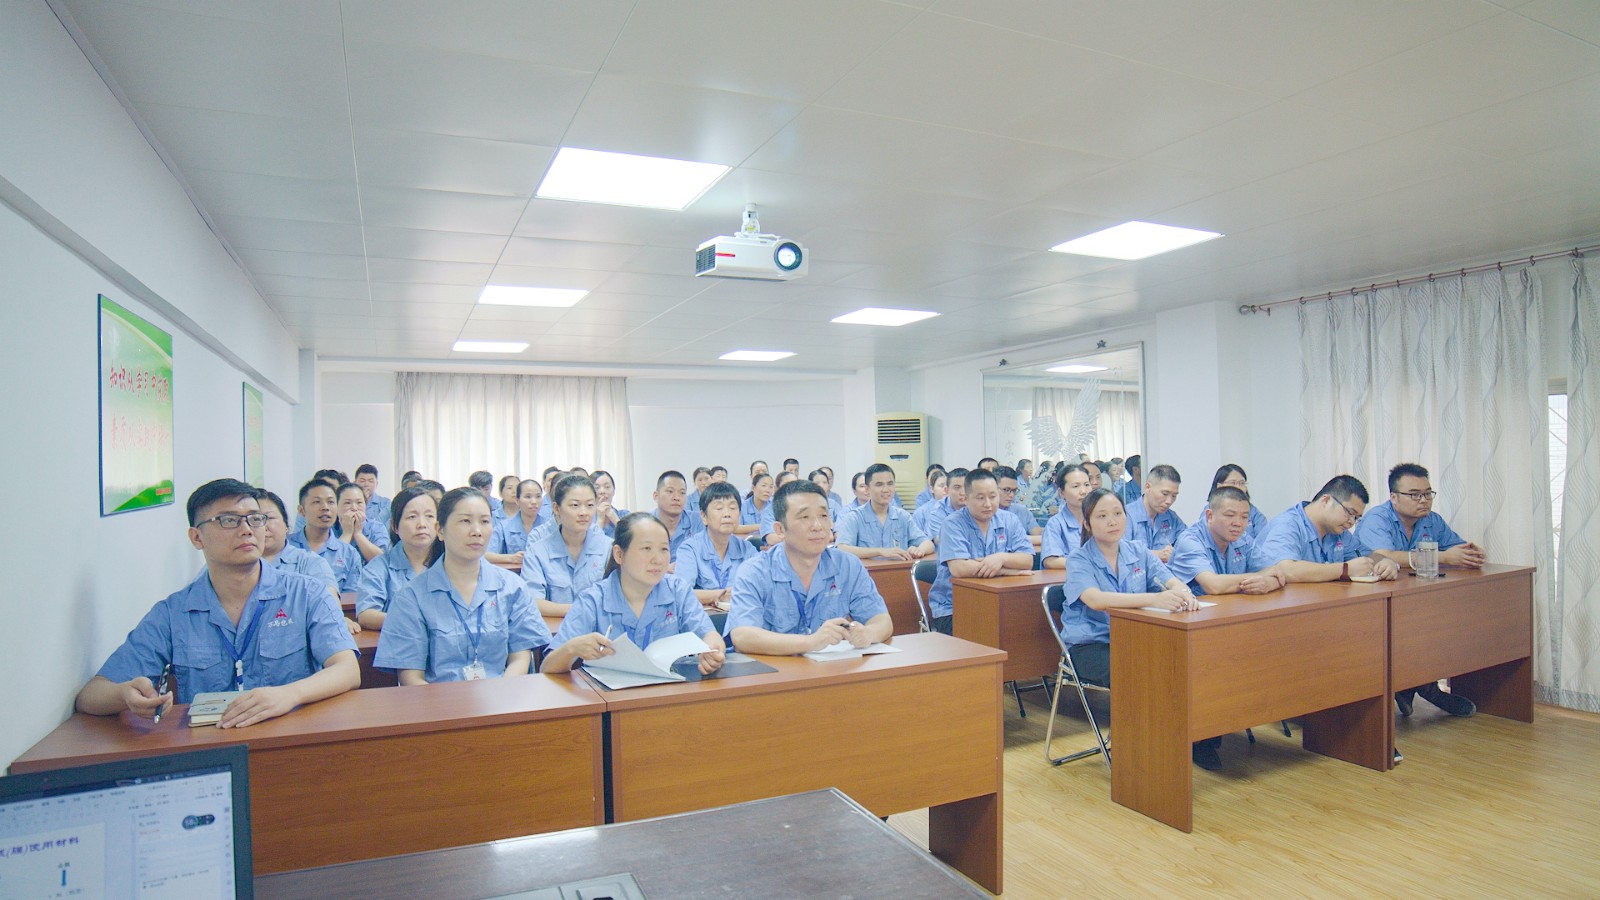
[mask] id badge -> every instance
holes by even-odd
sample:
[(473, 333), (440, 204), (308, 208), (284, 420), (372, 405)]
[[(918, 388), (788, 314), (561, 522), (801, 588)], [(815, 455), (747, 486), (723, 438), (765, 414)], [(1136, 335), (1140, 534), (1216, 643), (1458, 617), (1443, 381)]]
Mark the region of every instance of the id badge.
[(462, 668), (463, 680), (468, 681), (482, 680), (487, 677), (485, 668), (480, 661), (475, 660), (470, 664)]

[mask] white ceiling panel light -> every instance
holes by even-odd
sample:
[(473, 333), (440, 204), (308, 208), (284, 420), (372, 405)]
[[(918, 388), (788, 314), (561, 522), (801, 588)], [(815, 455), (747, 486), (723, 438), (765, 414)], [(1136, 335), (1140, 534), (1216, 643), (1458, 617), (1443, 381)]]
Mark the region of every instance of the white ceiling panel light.
[(841, 324), (859, 324), (892, 327), (898, 327), (940, 315), (939, 313), (930, 311), (871, 307), (867, 307), (833, 318), (831, 322)]
[(718, 164), (564, 147), (559, 150), (535, 195), (540, 198), (675, 210), (681, 210), (690, 205), (729, 171), (730, 167)]
[(1046, 371), (1051, 373), (1072, 374), (1087, 374), (1095, 372), (1107, 371), (1107, 367), (1094, 365), (1082, 364), (1066, 364), (1058, 366), (1047, 368)]
[(783, 351), (735, 350), (719, 356), (719, 360), (736, 361), (765, 362), (772, 362), (795, 356), (795, 352)]
[(506, 285), (488, 285), (483, 288), (478, 299), (479, 304), (538, 307), (572, 307), (588, 294), (588, 290), (578, 289), (516, 286)]
[(489, 353), (500, 353), (505, 354), (520, 353), (526, 350), (529, 346), (528, 342), (502, 341), (457, 340), (451, 349), (456, 352)]
[(1050, 248), (1054, 252), (1123, 260), (1138, 260), (1221, 237), (1221, 233), (1138, 221), (1131, 221), (1062, 243)]

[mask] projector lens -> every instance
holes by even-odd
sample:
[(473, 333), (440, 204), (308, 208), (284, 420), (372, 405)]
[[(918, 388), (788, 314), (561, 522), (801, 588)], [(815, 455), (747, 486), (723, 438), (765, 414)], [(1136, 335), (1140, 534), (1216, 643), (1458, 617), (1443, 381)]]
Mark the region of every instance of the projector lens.
[(786, 241), (777, 245), (774, 252), (774, 261), (779, 269), (787, 272), (796, 270), (801, 264), (803, 257), (801, 249), (798, 244), (791, 241)]

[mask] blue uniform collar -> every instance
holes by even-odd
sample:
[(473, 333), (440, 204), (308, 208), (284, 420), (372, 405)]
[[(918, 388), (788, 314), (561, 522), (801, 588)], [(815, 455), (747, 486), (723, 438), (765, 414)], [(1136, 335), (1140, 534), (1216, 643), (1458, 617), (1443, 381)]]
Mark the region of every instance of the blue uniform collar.
[(396, 542), (383, 552), (383, 558), (388, 569), (395, 571), (402, 571), (409, 574), (412, 570), (410, 561), (405, 552), (403, 544)]
[[(536, 547), (537, 554), (544, 558), (554, 560), (572, 560), (561, 529), (559, 525), (551, 528), (549, 533)], [(606, 546), (612, 541), (595, 528), (590, 528), (585, 534), (584, 541), (578, 558), (596, 554), (604, 554)]]
[[(443, 593), (449, 602), (456, 602), (458, 595), (445, 570), (445, 559), (442, 554), (439, 559), (417, 576), (414, 582), (421, 582), (421, 590), (431, 593)], [(479, 596), (485, 597), (498, 591), (498, 587), (490, 578), (494, 568), (484, 559), (480, 558), (477, 586), (473, 598), (463, 598), (465, 602), (464, 609), (471, 610), (478, 605), (476, 601)]]
[[(774, 581), (789, 582), (791, 592), (799, 588), (801, 581), (788, 556), (786, 546), (781, 543), (766, 552), (772, 555), (771, 575)], [(814, 596), (831, 583), (837, 584), (837, 567), (832, 558), (833, 549), (829, 548), (823, 551), (816, 570), (812, 577), (810, 589), (805, 592), (808, 597)]]

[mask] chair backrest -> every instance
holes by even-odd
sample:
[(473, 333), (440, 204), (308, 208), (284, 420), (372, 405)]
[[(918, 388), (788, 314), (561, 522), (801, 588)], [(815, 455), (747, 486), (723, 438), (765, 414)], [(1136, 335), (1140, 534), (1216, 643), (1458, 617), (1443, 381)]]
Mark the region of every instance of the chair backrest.
[(936, 560), (925, 560), (915, 562), (910, 571), (913, 593), (917, 601), (922, 631), (926, 632), (931, 631), (931, 615), (927, 602), (924, 585), (932, 585), (936, 579), (938, 564)]
[(1067, 649), (1061, 636), (1061, 617), (1065, 604), (1065, 596), (1062, 584), (1045, 586), (1041, 594), (1041, 602), (1052, 633), (1065, 656)]

